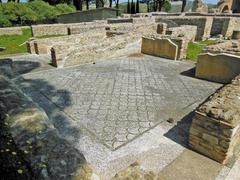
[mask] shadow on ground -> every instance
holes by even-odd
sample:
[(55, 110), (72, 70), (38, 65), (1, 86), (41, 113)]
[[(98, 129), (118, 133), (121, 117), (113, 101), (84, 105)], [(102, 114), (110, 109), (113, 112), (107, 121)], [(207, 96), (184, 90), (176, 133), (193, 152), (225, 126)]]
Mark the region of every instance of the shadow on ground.
[[(36, 62), (26, 61), (20, 61), (14, 62), (10, 59), (5, 59), (0, 61), (0, 73), (14, 81), (18, 88), (22, 90), (24, 94), (31, 98), (33, 101), (45, 111), (49, 118), (49, 119), (58, 131), (60, 137), (64, 139), (70, 146), (74, 147), (75, 140), (79, 140), (81, 133), (81, 129), (74, 126), (64, 114), (60, 111), (72, 104), (69, 92), (63, 89), (57, 89), (42, 79), (26, 79), (20, 75), (31, 72), (35, 69), (40, 67), (40, 63)], [(13, 145), (13, 150), (9, 145), (9, 139), (12, 139), (8, 136), (2, 136), (1, 143), (2, 144), (1, 149), (13, 151), (18, 152), (16, 157), (9, 159), (5, 159), (9, 156), (1, 156), (4, 158), (1, 158), (0, 170), (2, 178), (7, 177), (13, 177), (13, 179), (32, 179), (32, 172), (29, 168), (28, 161), (24, 154), (19, 152), (21, 151), (17, 149), (16, 150), (17, 146)], [(56, 147), (55, 150), (59, 149), (63, 154), (66, 150), (71, 157), (69, 157), (70, 161), (66, 162), (68, 164), (67, 168), (60, 170), (63, 172), (75, 172), (81, 165), (86, 163), (85, 159), (80, 157), (80, 153), (75, 148), (67, 150), (61, 147)], [(61, 107), (58, 107), (50, 101), (40, 92), (47, 89), (48, 93), (55, 94), (56, 100), (56, 104), (61, 104)], [(55, 164), (57, 166), (61, 166), (57, 160), (62, 158), (50, 157), (51, 164)], [(19, 166), (22, 167), (27, 166), (28, 171), (18, 173)], [(54, 155), (54, 152), (47, 152), (46, 156)], [(8, 166), (5, 165), (4, 160), (9, 161)], [(51, 146), (51, 139), (49, 139), (49, 150)], [(79, 153), (79, 157), (73, 156)], [(74, 166), (74, 164), (78, 163), (80, 164)], [(3, 127), (1, 125), (1, 130)], [(2, 87), (3, 90), (5, 87)], [(61, 144), (57, 145), (61, 146)], [(20, 163), (18, 167), (17, 165)]]
[(176, 125), (165, 134), (163, 135), (166, 137), (183, 146), (187, 148), (188, 146), (188, 141), (190, 126), (191, 128), (192, 119), (194, 115), (194, 111), (191, 112), (185, 116), (179, 121), (178, 121)]

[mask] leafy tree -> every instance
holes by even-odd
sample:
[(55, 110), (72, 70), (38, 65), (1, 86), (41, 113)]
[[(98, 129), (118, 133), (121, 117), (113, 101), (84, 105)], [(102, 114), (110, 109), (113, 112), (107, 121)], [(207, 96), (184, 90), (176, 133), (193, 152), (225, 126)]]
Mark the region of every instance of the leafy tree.
[(0, 13), (0, 27), (7, 27), (12, 25), (13, 24), (9, 21), (8, 17), (1, 12)]
[(104, 0), (96, 0), (96, 8), (99, 8), (104, 7)]
[(56, 9), (58, 13), (58, 14), (71, 13), (76, 11), (75, 7), (68, 6), (67, 4), (58, 4), (57, 6), (56, 4)]
[(4, 14), (6, 18), (7, 16), (8, 21), (9, 21), (14, 24), (19, 24), (23, 25), (24, 24), (28, 24), (32, 22), (37, 20), (37, 17), (35, 13), (30, 9), (22, 3), (18, 3), (10, 2), (8, 3), (3, 3), (1, 6), (1, 10), (2, 14)]
[(170, 11), (172, 7), (170, 2), (167, 0), (168, 1), (165, 1), (164, 5), (164, 9), (167, 13), (168, 12)]
[(35, 12), (38, 21), (52, 20), (59, 14), (58, 12), (55, 8), (55, 6), (51, 6), (47, 3), (40, 0), (37, 0), (30, 2), (26, 4), (31, 10)]

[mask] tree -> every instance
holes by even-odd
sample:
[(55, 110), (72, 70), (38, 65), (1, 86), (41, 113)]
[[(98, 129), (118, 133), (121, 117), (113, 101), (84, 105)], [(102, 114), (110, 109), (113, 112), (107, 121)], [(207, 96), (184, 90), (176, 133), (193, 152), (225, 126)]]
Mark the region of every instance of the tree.
[(128, 0), (127, 7), (127, 13), (130, 14), (131, 12), (130, 1)]
[(75, 6), (76, 10), (82, 11), (82, 0), (73, 0), (73, 5)]
[(181, 12), (184, 12), (186, 5), (186, 0), (182, 0), (182, 7)]
[(112, 8), (112, 0), (109, 0), (109, 7)]
[(132, 0), (131, 5), (131, 14), (135, 14), (136, 13), (135, 8), (135, 2)]
[(89, 10), (89, 0), (86, 0), (86, 9)]
[(96, 8), (99, 8), (104, 7), (104, 0), (96, 0)]
[(136, 3), (136, 13), (139, 13), (139, 0), (137, 0)]

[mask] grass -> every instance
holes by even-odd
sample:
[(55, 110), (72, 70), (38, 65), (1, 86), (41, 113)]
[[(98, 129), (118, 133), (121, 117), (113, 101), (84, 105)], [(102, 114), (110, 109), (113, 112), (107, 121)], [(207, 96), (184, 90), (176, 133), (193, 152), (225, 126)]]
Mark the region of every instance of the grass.
[[(6, 35), (0, 36), (0, 47), (4, 47), (7, 49), (3, 51), (0, 51), (0, 56), (15, 54), (28, 52), (27, 51), (27, 47), (25, 42), (30, 38), (32, 37), (32, 33), (30, 28), (26, 28), (28, 29), (23, 29), (23, 34), (21, 35)], [(43, 36), (35, 37), (41, 39), (45, 38), (54, 37), (65, 36), (63, 35), (45, 35), (47, 36)]]
[(26, 44), (22, 44), (25, 42), (30, 38), (32, 37), (31, 29), (29, 28), (21, 30), (23, 31), (23, 35), (6, 35), (0, 36), (0, 47), (4, 47), (7, 49), (5, 50), (0, 52), (0, 56), (3, 55), (14, 54), (27, 52), (27, 48)]
[(191, 42), (188, 44), (187, 55), (187, 59), (190, 60), (196, 61), (198, 56), (198, 55), (202, 53), (204, 48), (205, 47), (209, 45), (213, 45), (217, 43), (215, 40), (204, 40), (206, 41), (195, 42)]

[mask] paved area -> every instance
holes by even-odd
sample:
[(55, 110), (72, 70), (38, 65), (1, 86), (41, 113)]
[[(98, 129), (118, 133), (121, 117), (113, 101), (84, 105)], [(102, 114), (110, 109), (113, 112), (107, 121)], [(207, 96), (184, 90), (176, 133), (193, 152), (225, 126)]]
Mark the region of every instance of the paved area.
[[(21, 82), (26, 83), (38, 91), (76, 122), (81, 124), (92, 134), (96, 136), (99, 141), (110, 149), (115, 150), (126, 144), (145, 132), (170, 118), (176, 119), (187, 114), (200, 104), (203, 100), (214, 92), (222, 85), (194, 78), (190, 76), (194, 64), (190, 62), (180, 62), (167, 60), (148, 56), (138, 58), (131, 57), (126, 57), (100, 62), (96, 64), (90, 64), (68, 68), (43, 71), (35, 73), (26, 74)], [(36, 103), (40, 100), (35, 99)], [(31, 96), (32, 91), (28, 94)]]

